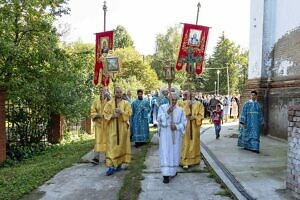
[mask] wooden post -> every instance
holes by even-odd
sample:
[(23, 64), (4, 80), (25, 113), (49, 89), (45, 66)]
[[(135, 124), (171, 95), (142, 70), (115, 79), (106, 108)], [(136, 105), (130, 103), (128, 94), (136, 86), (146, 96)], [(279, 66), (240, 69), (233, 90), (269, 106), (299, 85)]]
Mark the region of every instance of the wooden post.
[[(115, 104), (115, 109), (119, 108), (118, 107), (118, 104), (117, 99), (115, 93), (116, 95), (116, 88), (115, 84), (116, 78), (115, 80), (115, 75), (116, 74), (112, 73), (112, 79), (114, 91), (115, 98), (114, 96)], [(115, 118), (116, 122), (117, 139), (117, 145), (119, 145), (120, 136), (119, 133), (119, 121), (118, 119), (120, 118)]]
[[(120, 136), (119, 135), (119, 121), (117, 117), (116, 120), (116, 124), (117, 138), (117, 145), (119, 145)], [(119, 108), (118, 107), (117, 99), (115, 96), (115, 109)]]
[[(169, 96), (169, 105), (171, 105), (172, 96), (171, 93), (171, 83), (173, 82), (169, 81), (168, 80), (168, 84)], [(172, 129), (172, 139), (174, 145), (175, 143), (175, 133)], [(175, 123), (174, 122), (173, 115), (173, 110), (171, 114), (170, 112), (171, 116), (171, 124)]]
[[(189, 89), (189, 95), (190, 103), (192, 103), (192, 88), (191, 90), (192, 86), (192, 71), (194, 70), (190, 69), (187, 74), (187, 78), (188, 78), (190, 84)], [(192, 132), (193, 132), (192, 122), (189, 118), (190, 128), (190, 140), (193, 140), (193, 136)], [(188, 107), (190, 107), (190, 116), (191, 118), (193, 114), (192, 111), (192, 104)]]
[(5, 112), (5, 90), (4, 88), (0, 88), (0, 163), (3, 163), (6, 159), (6, 130), (5, 123), (6, 119)]
[[(190, 104), (191, 102), (190, 107), (190, 116), (191, 118), (193, 114), (192, 111), (192, 90), (191, 89), (189, 90), (190, 96)], [(192, 132), (193, 132), (192, 122), (190, 119), (190, 140), (193, 140), (193, 136)]]
[(92, 127), (91, 123), (91, 119), (92, 118), (88, 117), (81, 122), (82, 130), (84, 130), (86, 133), (91, 134), (92, 130), (91, 132), (91, 125)]
[(64, 121), (64, 117), (62, 115), (56, 114), (51, 114), (50, 125), (50, 126), (48, 134), (48, 141), (53, 144), (59, 143), (63, 137)]

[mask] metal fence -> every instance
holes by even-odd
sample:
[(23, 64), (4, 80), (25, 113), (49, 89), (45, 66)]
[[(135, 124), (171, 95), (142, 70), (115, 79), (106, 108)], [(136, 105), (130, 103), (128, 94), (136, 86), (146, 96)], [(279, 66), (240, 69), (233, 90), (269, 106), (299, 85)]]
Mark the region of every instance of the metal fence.
[(45, 143), (47, 140), (47, 136), (49, 120), (50, 119), (42, 115), (38, 106), (30, 106), (23, 103), (13, 103), (9, 100), (5, 102), (6, 120), (6, 126), (7, 140), (8, 144), (14, 143), (21, 146), (25, 146), (29, 145), (33, 143)]
[(78, 132), (82, 130), (83, 129), (82, 124), (82, 120), (78, 120), (74, 121), (66, 120), (65, 123), (65, 131), (71, 132), (76, 131)]

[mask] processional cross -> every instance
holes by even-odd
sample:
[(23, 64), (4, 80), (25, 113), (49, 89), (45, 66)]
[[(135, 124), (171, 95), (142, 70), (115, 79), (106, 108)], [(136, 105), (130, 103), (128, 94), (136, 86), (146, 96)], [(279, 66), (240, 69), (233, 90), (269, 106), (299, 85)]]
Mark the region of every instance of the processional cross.
[[(202, 62), (203, 58), (200, 56), (196, 56), (196, 58), (193, 54), (193, 48), (191, 47), (189, 47), (187, 51), (187, 57), (181, 57), (179, 61), (182, 65), (185, 64), (187, 65), (187, 72), (188, 78), (191, 83), (192, 79), (192, 74), (194, 71), (194, 67), (196, 63), (201, 62)], [(192, 121), (190, 121), (190, 137), (191, 141), (193, 139), (192, 130)], [(190, 102), (192, 102), (192, 94), (191, 90), (189, 91), (190, 95)], [(190, 114), (192, 118), (192, 104), (190, 104)], [(191, 88), (190, 86), (189, 88)]]
[(202, 62), (203, 58), (200, 56), (194, 56), (193, 53), (193, 48), (191, 47), (189, 47), (187, 51), (187, 57), (181, 57), (179, 60), (179, 61), (183, 66), (183, 64), (187, 64), (187, 71), (189, 76), (191, 76), (191, 75), (194, 71), (194, 65), (199, 62)]

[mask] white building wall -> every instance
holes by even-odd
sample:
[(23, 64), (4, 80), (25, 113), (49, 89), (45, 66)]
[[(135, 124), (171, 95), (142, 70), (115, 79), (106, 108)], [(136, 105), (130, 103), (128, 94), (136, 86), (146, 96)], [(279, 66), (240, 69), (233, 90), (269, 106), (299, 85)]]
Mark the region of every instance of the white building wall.
[(271, 52), (276, 40), (275, 39), (276, 20), (276, 0), (264, 0), (265, 4), (264, 5), (264, 12), (263, 33), (263, 57), (262, 72), (261, 77), (271, 77), (272, 73), (270, 72), (272, 65), (272, 57)]
[[(286, 72), (289, 67), (292, 67), (293, 63), (288, 60), (281, 60), (279, 64), (281, 69), (272, 69), (272, 57), (271, 53), (276, 42), (285, 35), (292, 31), (300, 26), (300, 0), (251, 0), (250, 34), (249, 57), (248, 79), (254, 79), (264, 77), (269, 77), (272, 75), (273, 71), (280, 70), (282, 72)], [(287, 75), (287, 73), (280, 73), (283, 75)]]
[[(293, 31), (298, 28), (299, 30), (300, 22), (300, 14), (299, 10), (300, 6), (300, 0), (276, 0), (276, 16), (274, 24), (276, 25), (275, 27), (274, 36), (275, 40), (273, 46), (281, 39), (286, 40), (288, 36), (287, 35)], [(287, 77), (293, 74), (295, 74), (295, 70), (300, 63), (295, 62), (295, 53), (294, 44), (289, 44), (286, 48), (286, 52), (289, 52), (290, 56), (274, 56), (274, 62), (272, 70), (272, 77)], [(298, 42), (297, 40), (293, 42)]]
[(248, 79), (253, 79), (260, 78), (261, 76), (261, 71), (263, 60), (262, 56), (263, 54), (263, 32), (264, 10), (264, 0), (251, 0), (250, 22), (250, 34), (249, 55), (249, 62), (248, 75)]
[(300, 26), (300, 0), (274, 0), (276, 3), (276, 21), (275, 19), (276, 24), (275, 33), (275, 37), (276, 41), (286, 34), (298, 27)]

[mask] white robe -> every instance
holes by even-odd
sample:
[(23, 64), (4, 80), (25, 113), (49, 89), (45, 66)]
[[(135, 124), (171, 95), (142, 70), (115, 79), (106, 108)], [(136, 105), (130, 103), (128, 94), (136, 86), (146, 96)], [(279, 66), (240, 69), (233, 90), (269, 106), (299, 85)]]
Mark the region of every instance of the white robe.
[[(181, 147), (182, 141), (182, 137), (185, 132), (187, 121), (184, 111), (179, 107), (177, 105), (173, 111), (173, 121), (176, 126), (177, 130), (172, 133), (170, 125), (171, 125), (171, 115), (168, 114), (167, 111), (169, 108), (169, 104), (164, 104), (159, 107), (158, 114), (158, 121), (159, 141), (160, 163), (161, 172), (163, 176), (175, 176), (180, 160)], [(175, 136), (175, 142), (173, 145), (172, 134), (176, 135)]]

